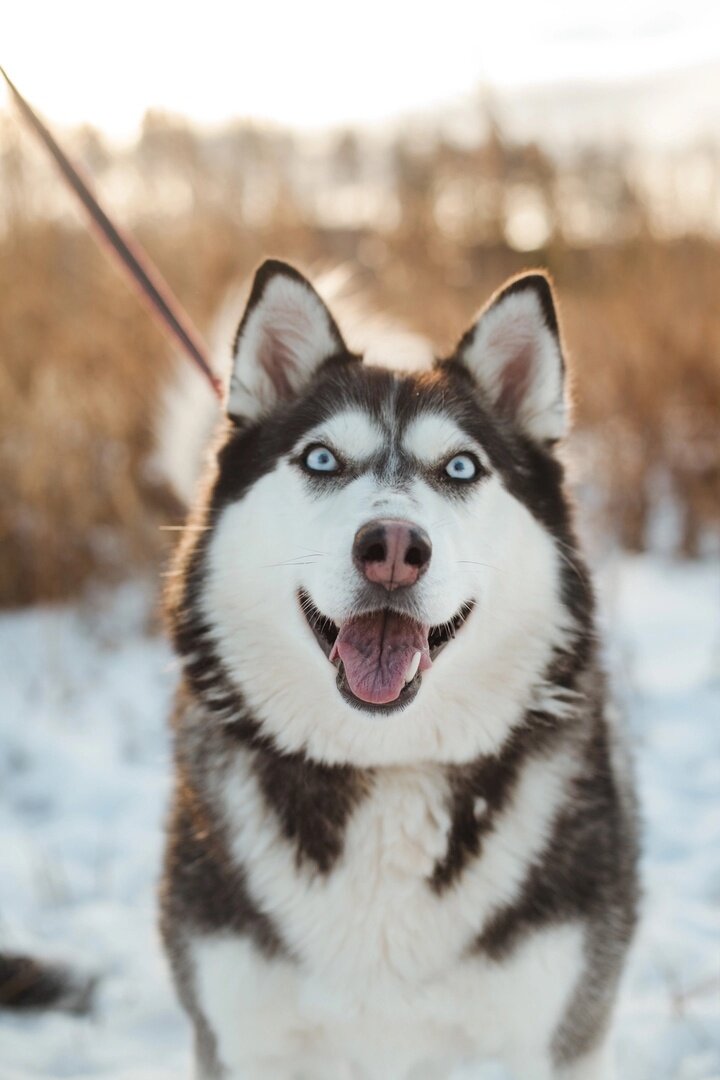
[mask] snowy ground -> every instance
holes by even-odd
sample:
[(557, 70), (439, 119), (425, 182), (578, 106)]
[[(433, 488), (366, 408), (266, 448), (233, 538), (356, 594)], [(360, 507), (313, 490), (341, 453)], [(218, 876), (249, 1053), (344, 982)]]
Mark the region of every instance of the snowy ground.
[[(0, 1080), (91, 1076), (116, 1080), (173, 1080), (188, 1075), (188, 1031), (174, 1001), (155, 931), (155, 889), (160, 853), (160, 828), (168, 791), (168, 747), (164, 723), (174, 681), (173, 663), (165, 643), (152, 631), (150, 589), (137, 586), (98, 596), (84, 607), (29, 611), (0, 617), (0, 946), (67, 958), (102, 976), (98, 1007), (91, 1019), (49, 1013), (35, 1017), (0, 1016)], [(648, 557), (608, 560), (600, 575), (616, 687), (632, 724), (645, 820), (645, 916), (627, 980), (618, 1028), (620, 1080), (720, 1080), (720, 566), (709, 562), (679, 565)]]

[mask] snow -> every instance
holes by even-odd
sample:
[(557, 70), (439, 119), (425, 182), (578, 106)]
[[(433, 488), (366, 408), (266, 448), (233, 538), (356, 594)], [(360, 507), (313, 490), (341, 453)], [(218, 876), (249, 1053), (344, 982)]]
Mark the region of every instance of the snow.
[[(57, 1013), (20, 1016), (0, 1012), (0, 1075), (3, 1080), (80, 1077), (114, 1080), (168, 1080), (189, 1075), (189, 1030), (174, 997), (156, 931), (156, 890), (170, 771), (166, 722), (175, 680), (175, 663), (157, 628), (152, 584), (145, 582), (90, 596), (80, 605), (23, 611), (0, 616), (0, 826), (2, 841), (0, 887), (0, 947), (65, 959), (101, 976), (97, 1010), (86, 1018)], [(720, 566), (717, 562), (675, 563), (656, 556), (615, 556), (598, 568), (614, 686), (627, 716), (635, 748), (644, 821), (644, 915), (624, 987), (617, 1028), (619, 1075), (626, 1080), (720, 1080)], [(499, 1075), (486, 1069), (482, 1080)]]
[(0, 1076), (5, 1080), (53, 1077), (111, 1077), (115, 1080), (164, 1080), (187, 1073), (188, 1035), (173, 998), (157, 937), (155, 892), (161, 856), (161, 822), (168, 794), (169, 750), (165, 724), (175, 679), (168, 646), (151, 628), (151, 589), (135, 586), (96, 596), (85, 606), (25, 611), (0, 618), (0, 747), (0, 828), (3, 872), (0, 881), (0, 940), (3, 948), (66, 959), (102, 976), (96, 1015), (83, 1019), (57, 1013), (20, 1017), (0, 1013)]

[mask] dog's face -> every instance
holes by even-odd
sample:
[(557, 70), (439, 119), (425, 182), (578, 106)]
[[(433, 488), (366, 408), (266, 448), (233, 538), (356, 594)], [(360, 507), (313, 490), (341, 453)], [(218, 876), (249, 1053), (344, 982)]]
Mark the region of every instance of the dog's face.
[[(348, 352), (330, 312), (306, 280), (285, 264), (269, 262), (259, 272), (235, 342), (235, 364), (227, 403), (232, 425), (220, 455), (202, 532), (190, 555), (179, 621), (197, 631), (179, 636), (191, 670), (199, 651), (212, 653), (211, 669), (238, 692), (253, 720), (282, 749), (307, 752), (317, 759), (368, 764), (436, 759), (460, 762), (493, 749), (505, 733), (569, 633), (572, 621), (562, 587), (560, 546), (568, 528), (560, 471), (552, 450), (563, 429), (563, 364), (550, 285), (541, 274), (521, 277), (496, 296), (462, 340), (454, 357), (414, 374), (368, 366)], [(201, 691), (222, 709), (223, 691), (207, 673)]]

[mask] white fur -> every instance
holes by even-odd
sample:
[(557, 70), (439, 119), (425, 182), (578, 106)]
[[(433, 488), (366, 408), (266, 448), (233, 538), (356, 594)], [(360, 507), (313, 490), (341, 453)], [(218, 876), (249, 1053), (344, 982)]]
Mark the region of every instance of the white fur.
[(173, 377), (164, 389), (156, 422), (155, 452), (151, 461), (151, 470), (167, 483), (185, 506), (191, 505), (196, 491), (198, 480), (206, 460), (212, 433), (218, 418), (218, 402), (209, 384), (198, 378), (197, 372), (186, 363), (179, 362)]
[(442, 414), (429, 412), (411, 421), (403, 437), (403, 448), (425, 465), (433, 465), (448, 459), (457, 453), (465, 452), (471, 448), (486, 469), (490, 469), (489, 459), (484, 449), (457, 428), (455, 424)]
[[(278, 378), (287, 383), (290, 392), (297, 392), (319, 364), (338, 350), (339, 340), (326, 307), (318, 295), (309, 284), (282, 273), (276, 273), (266, 283), (261, 297), (249, 313), (237, 343), (227, 405), (229, 414), (255, 418), (272, 408), (283, 394)], [(267, 361), (268, 354), (277, 357), (271, 365)]]
[[(185, 506), (192, 506), (200, 479), (207, 461), (213, 434), (221, 413), (220, 403), (210, 385), (183, 356), (177, 355), (171, 375), (162, 392), (156, 426), (151, 470), (167, 483)], [(210, 339), (210, 353), (213, 369), (224, 384), (228, 381), (230, 365), (230, 346), (237, 327), (241, 298), (238, 289), (231, 289), (228, 293), (213, 323)]]
[[(229, 1068), (228, 1080), (294, 1080), (299, 1075), (317, 1080), (338, 1080), (349, 1075), (355, 1080), (406, 1080), (417, 1077), (445, 1080), (452, 1069), (467, 1061), (505, 1060), (515, 1080), (586, 1080), (582, 1072), (557, 1073), (551, 1066), (547, 1038), (565, 1009), (581, 961), (583, 932), (579, 926), (569, 924), (540, 931), (520, 946), (512, 957), (500, 964), (471, 959), (460, 961), (452, 971), (421, 988), (413, 997), (348, 1002), (305, 977), (290, 963), (262, 958), (247, 940), (229, 935), (202, 936), (193, 940), (192, 957), (203, 1002), (212, 1018), (221, 1061)], [(526, 1053), (517, 1052), (517, 1044), (529, 1038), (538, 1040)], [(587, 1072), (587, 1080), (604, 1080), (604, 1074)]]
[(583, 930), (570, 924), (533, 935), (500, 964), (466, 952), (491, 915), (515, 897), (528, 868), (543, 847), (575, 764), (567, 755), (530, 763), (484, 844), (483, 857), (466, 870), (460, 882), (440, 898), (428, 887), (427, 878), (446, 849), (449, 824), (442, 773), (430, 767), (384, 770), (376, 777), (374, 789), (349, 822), (342, 861), (327, 878), (295, 863), (295, 849), (285, 841), (255, 782), (248, 751), (240, 750), (228, 766), (225, 779), (225, 811), (235, 854), (245, 867), (250, 894), (279, 925), (294, 962), (265, 960), (249, 942), (229, 935), (195, 938), (192, 953), (203, 1001), (219, 1043), (220, 1056), (234, 1077), (255, 1077), (254, 1062), (272, 1060), (290, 1078), (298, 1068), (323, 1077), (315, 1063), (330, 1062), (329, 1076), (341, 1076), (340, 1067), (352, 1063), (355, 1076), (401, 1080), (415, 1067), (433, 1062), (445, 1072), (464, 1058), (502, 1057), (519, 1067), (518, 1080), (529, 1080), (528, 1058), (515, 1058), (519, 1034), (532, 1057), (548, 1061), (550, 1039), (582, 966)]
[(515, 405), (515, 419), (528, 434), (539, 440), (558, 439), (564, 434), (566, 421), (563, 388), (563, 364), (558, 339), (546, 324), (541, 304), (535, 289), (529, 287), (506, 296), (502, 295), (481, 314), (470, 342), (461, 353), (462, 360), (486, 389), (493, 403), (501, 402), (508, 389), (508, 378), (512, 378), (513, 366), (525, 356), (529, 366), (527, 387)]
[[(523, 713), (554, 646), (565, 638), (567, 616), (559, 598), (557, 550), (549, 536), (495, 474), (482, 481), (468, 500), (450, 500), (421, 479), (403, 493), (367, 474), (328, 495), (309, 496), (306, 480), (291, 462), (283, 460), (238, 502), (224, 510), (212, 536), (204, 603), (208, 619), (215, 627), (217, 648), (227, 669), (238, 682), (253, 712), (284, 750), (305, 750), (319, 761), (382, 765), (426, 761), (465, 761), (497, 750)], [(350, 614), (360, 579), (350, 556), (356, 529), (379, 514), (410, 519), (428, 531), (433, 545), (432, 563), (418, 587), (418, 603), (429, 625), (449, 621), (466, 601), (474, 598), (477, 606), (457, 636), (436, 659), (413, 702), (403, 711), (379, 718), (358, 712), (337, 694), (335, 669), (322, 653), (299, 608), (296, 591), (303, 587), (319, 610), (339, 624)], [(366, 422), (343, 413), (342, 425), (371, 434)], [(345, 447), (336, 426), (333, 446), (352, 457), (352, 445)], [(322, 441), (322, 428), (312, 438)]]
[(361, 465), (382, 449), (385, 437), (381, 427), (365, 413), (355, 408), (338, 411), (318, 427), (308, 432), (296, 449), (297, 454), (305, 446), (315, 443), (326, 445), (340, 453), (345, 460)]

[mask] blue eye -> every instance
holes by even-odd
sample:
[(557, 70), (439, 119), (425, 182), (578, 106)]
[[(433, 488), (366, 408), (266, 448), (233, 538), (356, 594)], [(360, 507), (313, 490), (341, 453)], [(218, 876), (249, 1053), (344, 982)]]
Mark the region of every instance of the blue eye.
[(458, 454), (449, 460), (445, 466), (445, 472), (452, 480), (467, 481), (474, 479), (477, 474), (478, 468), (474, 457), (468, 454)]
[(340, 464), (331, 450), (324, 446), (320, 445), (310, 448), (306, 453), (304, 459), (304, 464), (307, 469), (312, 472), (323, 473), (336, 473), (340, 471)]

